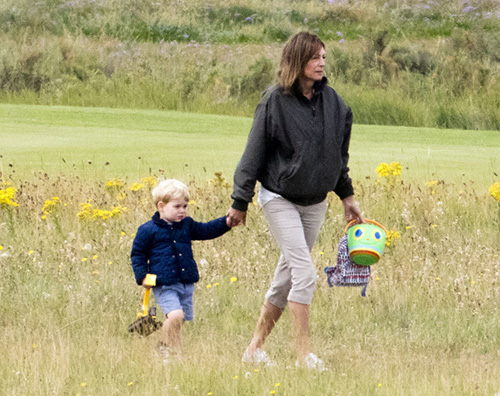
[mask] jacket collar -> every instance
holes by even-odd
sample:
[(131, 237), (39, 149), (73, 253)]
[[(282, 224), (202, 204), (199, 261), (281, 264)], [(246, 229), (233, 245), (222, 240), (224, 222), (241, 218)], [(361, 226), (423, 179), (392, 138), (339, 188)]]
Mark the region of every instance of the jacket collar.
[(182, 225), (185, 220), (185, 219), (179, 222), (169, 223), (164, 220), (160, 218), (159, 212), (157, 210), (152, 217), (152, 221), (156, 224), (162, 227), (165, 227), (172, 226), (175, 228), (182, 228)]
[[(312, 94), (311, 100), (315, 97), (319, 95), (328, 83), (327, 77), (323, 77), (321, 81), (316, 81), (313, 85), (313, 96)], [(298, 83), (298, 80), (296, 80), (292, 87), (291, 92), (296, 96), (305, 98), (300, 87)]]

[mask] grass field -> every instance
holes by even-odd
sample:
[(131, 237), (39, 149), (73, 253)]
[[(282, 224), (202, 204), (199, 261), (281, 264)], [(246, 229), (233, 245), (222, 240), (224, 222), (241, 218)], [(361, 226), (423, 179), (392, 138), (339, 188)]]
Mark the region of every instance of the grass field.
[[(131, 110), (9, 105), (0, 105), (0, 135), (3, 172), (8, 173), (8, 165), (12, 164), (18, 176), (27, 177), (34, 172), (76, 174), (97, 179), (116, 177), (140, 178), (150, 174), (157, 175), (193, 176), (205, 178), (219, 171), (230, 178), (242, 152), (252, 121), (248, 118), (149, 110)], [(381, 162), (400, 162), (407, 170), (407, 176), (416, 179), (441, 179), (456, 182), (473, 181), (482, 188), (489, 186), (500, 169), (500, 136), (497, 131), (468, 131), (402, 127), (368, 126), (354, 124), (351, 147), (351, 173), (354, 178), (375, 177), (374, 169)]]
[[(318, 287), (311, 309), (311, 331), (315, 350), (325, 361), (329, 370), (323, 374), (295, 368), (287, 310), (265, 346), (277, 367), (265, 368), (240, 364), (241, 355), (250, 337), (279, 252), (258, 206), (250, 205), (247, 228), (239, 227), (218, 239), (193, 244), (201, 276), (195, 292), (196, 319), (183, 330), (183, 361), (165, 367), (154, 353), (155, 335), (142, 340), (127, 334), (127, 326), (134, 321), (141, 302), (141, 289), (135, 285), (128, 257), (135, 231), (153, 213), (147, 177), (176, 177), (188, 182), (191, 193), (190, 215), (201, 222), (223, 215), (230, 204), (232, 172), (242, 152), (252, 119), (171, 112), (86, 108), (0, 105), (1, 192), (14, 187), (10, 202), (0, 195), (0, 328), (0, 395), (39, 395), (285, 395), (289, 396), (332, 395), (469, 395), (494, 396), (500, 392), (500, 202), (487, 191), (499, 178), (499, 132), (444, 130), (354, 125), (350, 161), (357, 197), (366, 216), (387, 226), (392, 236), (383, 257), (373, 268), (366, 299), (360, 296), (360, 289), (328, 288), (322, 268), (335, 264), (337, 244), (345, 225), (339, 200), (329, 195), (327, 218), (312, 254), (318, 271)], [(376, 166), (393, 162), (401, 163), (402, 175), (377, 176)], [(82, 204), (90, 205), (97, 212), (84, 212)]]

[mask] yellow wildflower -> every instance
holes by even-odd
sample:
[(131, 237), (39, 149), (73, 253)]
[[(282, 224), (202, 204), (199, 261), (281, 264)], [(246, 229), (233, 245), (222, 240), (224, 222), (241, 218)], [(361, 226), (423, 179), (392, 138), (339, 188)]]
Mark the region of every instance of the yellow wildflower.
[(52, 199), (50, 200), (46, 200), (43, 207), (42, 208), (42, 213), (46, 214), (45, 215), (49, 214), (60, 204), (60, 200), (59, 197), (52, 197)]
[(77, 214), (80, 220), (89, 219), (91, 219), (93, 214), (93, 207), (91, 203), (80, 203), (80, 210)]
[(124, 181), (118, 178), (114, 178), (109, 180), (106, 182), (106, 188), (110, 189), (114, 189), (118, 190), (122, 189), (125, 185)]
[(390, 164), (384, 163), (379, 164), (379, 165), (376, 169), (376, 173), (377, 173), (379, 177), (385, 177), (398, 176), (402, 174), (402, 167), (400, 163), (398, 162), (391, 162)]
[(215, 172), (214, 174), (214, 178), (210, 180), (209, 179), (209, 183), (219, 187), (225, 187), (225, 188), (229, 187), (229, 184), (225, 181), (225, 177), (223, 176), (222, 172)]
[(396, 239), (400, 238), (400, 232), (398, 231), (393, 230), (389, 230), (387, 234), (386, 241), (386, 245), (388, 246)]
[(497, 201), (500, 201), (500, 182), (495, 182), (494, 184), (490, 186), (489, 190), (489, 194), (494, 197)]
[(156, 177), (152, 176), (147, 176), (149, 177), (144, 177), (142, 180), (142, 182), (146, 187), (151, 188), (155, 187), (156, 186), (158, 182)]
[(402, 167), (400, 163), (398, 162), (391, 162), (391, 163), (389, 166), (390, 171), (393, 176), (398, 176), (402, 174)]
[(127, 208), (120, 205), (112, 208), (111, 210), (106, 210), (94, 208), (91, 203), (80, 203), (81, 211), (76, 215), (82, 220), (88, 219), (89, 220), (98, 220), (96, 219), (106, 220), (112, 217), (120, 217), (123, 213), (128, 211)]
[(140, 183), (133, 183), (132, 185), (128, 187), (130, 189), (128, 190), (134, 191), (138, 191), (144, 188), (144, 184)]
[(13, 187), (9, 187), (3, 190), (0, 190), (0, 208), (11, 206), (13, 207), (17, 207), (18, 205), (15, 201), (15, 197), (17, 190), (17, 189)]
[(237, 280), (237, 278), (235, 277), (231, 277), (230, 281), (232, 282), (236, 282)]
[(387, 163), (382, 163), (376, 168), (376, 172), (379, 177), (385, 177), (389, 176), (389, 167)]
[(112, 211), (113, 216), (119, 216), (124, 213), (128, 211), (128, 209), (126, 207), (119, 205), (120, 206), (112, 207), (111, 213)]

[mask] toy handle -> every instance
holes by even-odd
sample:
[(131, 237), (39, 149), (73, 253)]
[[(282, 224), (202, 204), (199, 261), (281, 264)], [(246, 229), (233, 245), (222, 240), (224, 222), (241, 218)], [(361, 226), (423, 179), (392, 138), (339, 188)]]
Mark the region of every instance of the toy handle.
[[(387, 236), (388, 231), (387, 230), (384, 226), (377, 222), (373, 220), (367, 219), (365, 219), (365, 221), (373, 224), (382, 228), (385, 232)], [(348, 229), (352, 224), (356, 222), (356, 220), (352, 220), (347, 224), (345, 228), (344, 233), (346, 233)]]
[(142, 316), (144, 316), (144, 317), (148, 315), (148, 309), (150, 298), (151, 288), (146, 288), (144, 293), (142, 311), (143, 309)]
[(148, 315), (148, 308), (150, 299), (151, 289), (151, 287), (152, 287), (156, 286), (156, 277), (158, 277), (154, 274), (149, 274), (149, 272), (146, 276), (145, 281), (145, 285), (150, 286), (149, 288), (146, 288), (144, 293), (142, 310), (143, 310), (142, 316), (144, 316), (144, 317)]

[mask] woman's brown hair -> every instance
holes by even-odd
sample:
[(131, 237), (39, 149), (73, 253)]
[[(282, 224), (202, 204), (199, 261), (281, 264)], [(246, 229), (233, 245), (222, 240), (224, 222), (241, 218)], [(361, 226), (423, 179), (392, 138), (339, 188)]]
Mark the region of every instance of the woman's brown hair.
[(283, 49), (280, 65), (280, 69), (278, 73), (278, 83), (285, 93), (289, 94), (294, 83), (300, 76), (304, 68), (308, 62), (321, 48), (325, 48), (325, 46), (321, 39), (316, 35), (305, 32), (299, 32), (290, 38)]

